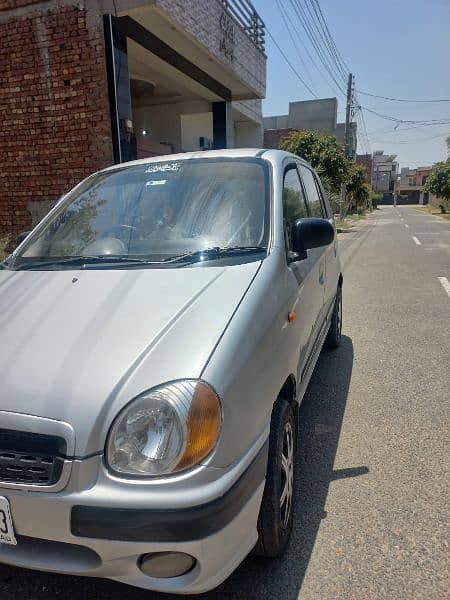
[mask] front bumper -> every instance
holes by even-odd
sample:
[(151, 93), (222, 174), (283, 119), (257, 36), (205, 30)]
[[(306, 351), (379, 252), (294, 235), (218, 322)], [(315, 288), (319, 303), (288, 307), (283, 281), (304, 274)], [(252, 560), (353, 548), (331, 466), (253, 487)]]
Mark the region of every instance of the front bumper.
[[(143, 588), (172, 593), (200, 593), (216, 587), (236, 568), (257, 541), (257, 520), (264, 487), (268, 446), (267, 441), (257, 448), (253, 447), (240, 463), (227, 470), (204, 467), (194, 479), (203, 478), (205, 484), (196, 486), (196, 494), (192, 494), (191, 477), (185, 475), (162, 496), (159, 492), (165, 485), (149, 488), (136, 482), (117, 482), (105, 472), (100, 456), (73, 463), (69, 485), (62, 492), (50, 493), (0, 488), (0, 494), (9, 500), (18, 542), (16, 547), (0, 545), (0, 562), (28, 568), (69, 574), (108, 578)], [(185, 575), (165, 579), (146, 576), (138, 567), (142, 554), (167, 551), (183, 552), (196, 558), (195, 568)], [(187, 505), (181, 489), (189, 490), (193, 505)], [(178, 486), (179, 493), (172, 496)], [(224, 481), (228, 488), (223, 490)]]

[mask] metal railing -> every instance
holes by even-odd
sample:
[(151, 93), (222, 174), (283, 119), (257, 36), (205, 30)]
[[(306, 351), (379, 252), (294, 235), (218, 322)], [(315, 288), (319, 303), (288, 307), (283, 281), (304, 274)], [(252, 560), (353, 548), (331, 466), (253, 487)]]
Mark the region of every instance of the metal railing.
[(265, 52), (265, 24), (257, 12), (250, 0), (219, 0), (228, 13), (234, 18), (255, 44), (261, 52)]

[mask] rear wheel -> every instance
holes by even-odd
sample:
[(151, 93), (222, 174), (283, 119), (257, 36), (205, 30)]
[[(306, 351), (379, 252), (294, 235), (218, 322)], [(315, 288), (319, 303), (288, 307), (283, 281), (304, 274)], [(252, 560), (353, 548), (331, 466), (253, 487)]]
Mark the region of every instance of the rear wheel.
[(292, 528), (293, 519), (295, 480), (295, 457), (297, 429), (293, 405), (284, 399), (280, 398), (275, 402), (271, 423), (271, 430), (269, 440), (269, 453), (265, 487), (258, 522), (258, 528), (259, 538), (254, 553), (260, 556), (271, 557), (279, 556), (285, 549), (288, 543)]
[(341, 342), (342, 328), (342, 287), (343, 286), (339, 285), (337, 290), (330, 326), (327, 336), (326, 340), (326, 344), (330, 347), (335, 348), (339, 346)]

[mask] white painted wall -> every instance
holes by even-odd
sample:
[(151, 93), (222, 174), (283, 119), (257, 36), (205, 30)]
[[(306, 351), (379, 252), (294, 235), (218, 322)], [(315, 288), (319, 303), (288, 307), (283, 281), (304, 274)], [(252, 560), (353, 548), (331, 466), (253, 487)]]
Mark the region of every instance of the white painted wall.
[[(173, 145), (175, 153), (187, 149), (183, 147), (182, 130), (182, 116), (193, 114), (203, 114), (211, 111), (211, 104), (206, 101), (201, 100), (195, 101), (133, 108), (133, 127), (138, 139), (143, 129), (147, 130), (149, 138), (158, 143), (168, 143)], [(208, 137), (212, 137), (212, 119), (211, 122), (211, 131)]]
[(202, 136), (213, 140), (213, 117), (212, 112), (203, 112), (205, 113), (183, 114), (181, 116), (181, 143), (183, 151), (193, 151), (200, 150), (199, 138)]
[(235, 132), (234, 139), (236, 148), (259, 148), (263, 147), (263, 128), (262, 124), (248, 121), (243, 121), (234, 123), (234, 131)]

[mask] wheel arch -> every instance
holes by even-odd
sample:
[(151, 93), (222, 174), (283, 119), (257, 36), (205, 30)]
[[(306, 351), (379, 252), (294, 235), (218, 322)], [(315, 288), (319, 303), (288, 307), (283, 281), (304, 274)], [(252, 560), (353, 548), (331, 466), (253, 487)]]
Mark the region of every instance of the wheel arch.
[(295, 376), (291, 373), (286, 379), (283, 384), (277, 397), (274, 402), (279, 398), (282, 398), (287, 401), (292, 405), (294, 411), (295, 419), (296, 430), (298, 433), (299, 425), (299, 405), (297, 399), (297, 384)]

